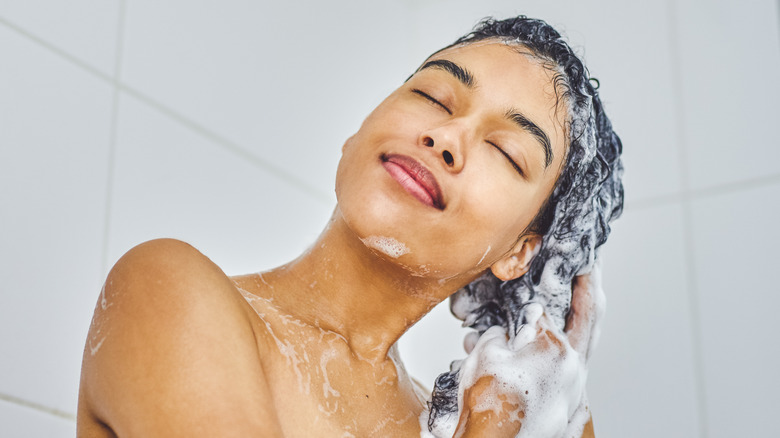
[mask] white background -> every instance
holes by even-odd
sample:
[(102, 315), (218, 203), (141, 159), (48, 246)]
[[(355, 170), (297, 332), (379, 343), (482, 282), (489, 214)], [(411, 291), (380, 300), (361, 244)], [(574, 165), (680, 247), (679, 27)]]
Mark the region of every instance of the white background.
[[(584, 56), (592, 74), (601, 80), (601, 96), (624, 145), (626, 209), (606, 247), (605, 271), (608, 311), (588, 383), (598, 437), (773, 437), (780, 392), (777, 312), (780, 307), (777, 273), (780, 257), (780, 142), (776, 134), (780, 115), (780, 46), (778, 2), (772, 0), (560, 1), (425, 1), (70, 0), (0, 0), (0, 437), (73, 437), (81, 354), (94, 303), (108, 269), (129, 248), (148, 239), (166, 236), (189, 241), (232, 275), (263, 270), (293, 259), (315, 239), (334, 207), (333, 182), (341, 144), (357, 128), (363, 117), (434, 51), (469, 30), (481, 17), (522, 13), (545, 19), (562, 30)], [(429, 384), (461, 355), (462, 331), (444, 303), (402, 339), (401, 351), (411, 373)]]

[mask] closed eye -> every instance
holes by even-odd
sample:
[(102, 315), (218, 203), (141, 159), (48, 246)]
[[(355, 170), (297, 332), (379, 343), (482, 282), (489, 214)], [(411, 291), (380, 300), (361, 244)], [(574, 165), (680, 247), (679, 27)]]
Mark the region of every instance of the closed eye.
[(412, 89), (412, 93), (413, 92), (423, 97), (429, 101), (440, 107), (446, 111), (449, 115), (452, 115), (452, 111), (446, 106), (439, 101), (428, 94), (418, 89)]
[(491, 145), (497, 149), (509, 162), (520, 175), (525, 179), (525, 175), (523, 171), (510, 155), (509, 155), (499, 146), (497, 144), (490, 141), (486, 142)]

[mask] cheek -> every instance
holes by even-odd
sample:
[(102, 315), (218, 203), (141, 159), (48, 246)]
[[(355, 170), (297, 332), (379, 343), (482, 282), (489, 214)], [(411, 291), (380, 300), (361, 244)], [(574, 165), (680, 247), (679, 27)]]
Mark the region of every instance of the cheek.
[(366, 182), (375, 178), (375, 176), (370, 174), (371, 167), (369, 161), (373, 161), (370, 155), (359, 149), (356, 144), (351, 144), (348, 142), (345, 146), (342, 156), (337, 168), (335, 187), (335, 192), (338, 204), (342, 210), (350, 210), (363, 204), (368, 196), (366, 192)]
[[(481, 211), (483, 213), (479, 219), (482, 224), (481, 230), (483, 241), (487, 241), (494, 250), (493, 253), (497, 255), (502, 255), (511, 250), (513, 245), (524, 229), (526, 224), (524, 217), (520, 217), (519, 214), (523, 209), (519, 205), (505, 204), (492, 209), (485, 208)], [(490, 210), (491, 214), (485, 214)]]
[(466, 198), (469, 205), (463, 210), (469, 212), (470, 219), (468, 222), (474, 224), (472, 234), (484, 242), (488, 242), (493, 248), (503, 254), (510, 250), (513, 244), (527, 227), (536, 215), (541, 203), (537, 198), (536, 193), (531, 191), (525, 184), (512, 181), (507, 183), (486, 185), (480, 188)]

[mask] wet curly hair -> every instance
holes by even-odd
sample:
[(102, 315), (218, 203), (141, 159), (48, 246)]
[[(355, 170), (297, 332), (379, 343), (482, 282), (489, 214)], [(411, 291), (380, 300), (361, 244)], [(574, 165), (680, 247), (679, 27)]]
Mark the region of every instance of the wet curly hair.
[[(500, 40), (520, 53), (538, 60), (543, 67), (551, 71), (556, 95), (556, 109), (560, 103), (567, 111), (563, 128), (567, 136), (567, 149), (564, 167), (551, 194), (526, 230), (543, 236), (541, 248), (525, 275), (511, 281), (502, 281), (488, 272), (451, 296), (451, 307), (456, 316), (464, 318), (468, 325), (482, 333), (491, 326), (501, 325), (511, 334), (516, 333), (522, 323), (524, 306), (531, 301), (542, 303), (549, 318), (563, 330), (571, 299), (571, 285), (575, 275), (590, 272), (597, 255), (597, 249), (606, 241), (610, 231), (609, 223), (621, 215), (623, 207), (622, 164), (621, 160), (622, 144), (604, 110), (597, 91), (599, 81), (590, 77), (587, 68), (559, 33), (545, 21), (520, 16), (503, 20), (484, 19), (469, 33), (443, 49), (490, 39)], [(452, 370), (439, 376), (435, 383), (428, 424), (430, 430), (438, 418), (457, 411), (458, 371), (455, 365)]]

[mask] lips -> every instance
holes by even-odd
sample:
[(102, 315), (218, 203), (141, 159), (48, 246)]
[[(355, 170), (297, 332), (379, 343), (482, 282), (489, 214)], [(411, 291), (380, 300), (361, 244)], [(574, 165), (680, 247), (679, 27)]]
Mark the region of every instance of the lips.
[(390, 175), (410, 194), (426, 205), (442, 210), (444, 209), (444, 205), (440, 188), (433, 174), (424, 166), (412, 158), (404, 155), (393, 154), (382, 156), (382, 164)]

